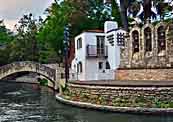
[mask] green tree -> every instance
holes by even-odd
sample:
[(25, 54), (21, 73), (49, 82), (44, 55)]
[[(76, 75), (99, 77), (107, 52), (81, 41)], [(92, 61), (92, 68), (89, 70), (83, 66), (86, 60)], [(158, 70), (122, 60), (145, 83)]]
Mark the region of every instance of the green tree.
[(170, 12), (172, 11), (172, 7), (170, 3), (172, 2), (172, 0), (168, 0), (170, 1), (167, 3), (163, 1), (165, 0), (153, 0), (154, 3), (156, 7), (158, 14), (159, 15), (161, 20), (164, 20), (165, 15)]
[[(171, 0), (169, 0), (169, 3), (167, 3), (163, 0), (127, 0), (129, 1), (125, 0), (120, 0), (121, 17), (123, 25), (124, 25), (125, 30), (128, 30), (128, 19), (127, 12), (132, 14), (134, 18), (135, 16), (136, 18), (136, 16), (140, 9), (141, 4), (142, 5), (144, 10), (142, 14), (141, 13), (140, 17), (142, 20), (142, 21), (146, 22), (147, 19), (155, 18), (159, 15), (161, 19), (164, 19), (164, 16), (172, 11), (172, 7), (170, 3), (173, 1)], [(156, 6), (157, 12), (157, 14), (155, 13), (151, 10), (152, 6), (152, 2), (155, 8)]]
[(0, 66), (3, 65), (7, 64), (9, 61), (10, 48), (9, 45), (10, 43), (13, 39), (14, 38), (12, 32), (9, 31), (6, 27), (3, 22), (3, 20), (1, 20), (0, 23)]
[(1, 21), (0, 19), (0, 44), (7, 44), (11, 42), (13, 38), (12, 32), (9, 31), (11, 30), (8, 30), (5, 26), (2, 19)]
[(47, 15), (46, 21), (45, 19), (43, 26), (40, 30), (37, 37), (42, 43), (46, 42), (56, 51), (58, 55), (58, 51), (61, 50), (62, 52), (63, 48), (63, 32), (65, 24), (68, 23), (68, 18), (70, 15), (70, 9), (65, 3), (61, 3), (64, 5), (58, 5), (60, 4), (53, 3), (50, 8), (49, 7), (46, 11)]
[(15, 59), (12, 60), (17, 60), (24, 61), (22, 60), (38, 61), (38, 43), (36, 38), (37, 30), (37, 24), (36, 22), (37, 20), (33, 18), (32, 14), (27, 14), (29, 15), (25, 15), (19, 20), (18, 25), (16, 25), (17, 30), (17, 34), (14, 41), (12, 42), (12, 46), (11, 46), (14, 51), (11, 53), (11, 57)]
[(86, 1), (80, 0), (77, 1), (73, 0), (66, 0), (59, 3), (56, 1), (46, 10), (47, 18), (44, 23), (43, 27), (38, 34), (38, 36), (39, 40), (48, 42), (54, 49), (57, 53), (57, 55), (60, 49), (62, 53), (63, 51), (63, 42), (64, 36), (63, 37), (64, 26), (68, 23), (72, 24), (71, 25), (71, 38), (72, 38), (84, 30), (95, 29), (99, 29), (103, 28), (104, 22), (105, 21), (110, 19), (112, 14), (107, 11), (105, 11), (105, 7), (102, 1), (103, 0), (90, 0)]
[(7, 64), (10, 62), (10, 57), (9, 56), (11, 51), (9, 45), (7, 45), (7, 48), (1, 49), (0, 50), (0, 66)]
[(107, 9), (107, 8), (103, 2), (103, 0), (89, 0), (89, 9), (85, 11), (89, 14), (87, 15), (93, 22), (97, 23), (95, 27), (96, 28), (102, 29), (105, 21), (107, 20), (111, 20), (111, 16), (112, 16), (111, 10)]
[(112, 16), (114, 21), (118, 22), (118, 25), (121, 26), (122, 24), (120, 12), (117, 2), (114, 0), (112, 0)]

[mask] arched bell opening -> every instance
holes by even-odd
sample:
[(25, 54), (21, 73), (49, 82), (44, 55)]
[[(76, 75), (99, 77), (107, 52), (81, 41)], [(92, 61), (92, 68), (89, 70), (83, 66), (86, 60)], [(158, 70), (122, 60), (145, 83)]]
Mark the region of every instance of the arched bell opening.
[(158, 46), (157, 44), (158, 48), (158, 54), (162, 56), (165, 55), (166, 50), (165, 52), (166, 48), (166, 33), (165, 32), (166, 30), (164, 26), (160, 26), (157, 30), (157, 34), (158, 38), (157, 37), (157, 42)]
[(135, 30), (135, 31), (132, 32), (132, 36), (133, 42), (132, 41), (133, 47), (133, 54), (136, 53), (140, 52), (139, 51), (139, 32)]
[(152, 50), (152, 32), (150, 27), (146, 27), (148, 28), (145, 28), (144, 33), (145, 47), (145, 52), (151, 52)]

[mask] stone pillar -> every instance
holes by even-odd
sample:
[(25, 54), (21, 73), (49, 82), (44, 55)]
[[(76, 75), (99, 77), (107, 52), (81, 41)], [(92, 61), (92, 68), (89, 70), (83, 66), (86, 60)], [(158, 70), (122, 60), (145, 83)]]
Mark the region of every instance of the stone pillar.
[(57, 68), (56, 70), (55, 77), (55, 81), (54, 86), (55, 84), (54, 89), (57, 91), (59, 87), (59, 83), (58, 85), (60, 79), (59, 74), (59, 72)]
[(56, 70), (56, 77), (55, 86), (55, 90), (59, 90), (59, 94), (62, 95), (63, 93), (63, 87), (64, 89), (66, 85), (65, 81), (66, 80), (61, 77), (61, 73), (64, 72), (64, 68), (58, 67)]

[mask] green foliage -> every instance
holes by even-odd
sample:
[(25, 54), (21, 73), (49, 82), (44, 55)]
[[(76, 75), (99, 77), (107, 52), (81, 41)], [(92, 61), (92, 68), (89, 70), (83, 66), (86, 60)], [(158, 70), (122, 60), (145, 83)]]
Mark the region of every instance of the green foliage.
[(44, 43), (45, 42), (49, 43), (49, 44), (57, 53), (58, 55), (58, 52), (60, 49), (62, 53), (63, 47), (63, 41), (64, 35), (63, 33), (65, 24), (68, 22), (69, 12), (70, 14), (70, 9), (65, 3), (61, 5), (54, 3), (52, 5), (47, 11), (48, 16), (44, 23), (43, 27), (40, 30), (37, 36), (40, 41)]
[(112, 20), (112, 16), (113, 15), (115, 20), (120, 24), (121, 23), (120, 18), (118, 6), (116, 2), (112, 7), (112, 14), (110, 9), (104, 5), (102, 0), (89, 0), (85, 1), (81, 0), (76, 1), (74, 0), (66, 1), (59, 2), (55, 0), (55, 1), (45, 12), (47, 16), (45, 20), (40, 17), (39, 19), (35, 19), (32, 14), (25, 15), (17, 22), (19, 23), (15, 26), (18, 33), (14, 36), (7, 30), (3, 24), (3, 21), (0, 21), (0, 43), (7, 43), (7, 48), (0, 50), (0, 57), (1, 55), (0, 64), (3, 65), (10, 62), (19, 61), (27, 61), (25, 60), (35, 61), (43, 63), (50, 63), (61, 62), (63, 57), (63, 53), (64, 47), (63, 43), (64, 37), (64, 26), (69, 23), (71, 24), (70, 34), (71, 42), (75, 36), (85, 30), (98, 29), (103, 29), (104, 22), (107, 20)]
[(46, 79), (40, 79), (39, 81), (40, 85), (45, 86), (49, 85), (48, 84), (48, 80)]
[[(133, 20), (135, 16), (136, 17), (137, 17), (141, 19), (143, 23), (144, 22), (145, 23), (148, 18), (158, 20), (158, 18), (156, 17), (160, 16), (160, 19), (163, 20), (169, 18), (171, 18), (170, 13), (172, 13), (172, 5), (170, 3), (173, 1), (171, 0), (170, 0), (167, 4), (165, 0), (120, 0), (121, 15), (121, 19), (124, 27), (127, 31), (128, 29), (128, 24), (129, 22), (127, 18), (128, 18), (127, 12), (134, 17), (132, 17)], [(140, 10), (141, 6), (143, 6), (144, 12), (140, 15), (137, 16), (137, 14)], [(151, 10), (152, 3), (155, 8), (156, 8), (157, 14)]]
[(89, 7), (88, 10), (86, 10), (88, 14), (87, 15), (89, 20), (90, 18), (93, 22), (97, 23), (95, 27), (95, 28), (99, 28), (102, 29), (105, 21), (107, 20), (111, 20), (111, 10), (107, 9), (103, 2), (103, 0), (89, 0), (88, 5), (89, 3)]
[(72, 24), (71, 25), (71, 29), (70, 32), (71, 36), (71, 40), (75, 36), (80, 33), (84, 30), (95, 29), (99, 29), (103, 28), (104, 22), (105, 20), (109, 20), (111, 17), (107, 11), (104, 12), (105, 7), (102, 1), (100, 0), (95, 0), (81, 1), (83, 0), (76, 1), (70, 0), (72, 1), (64, 1), (59, 4), (57, 3), (53, 3), (50, 8), (47, 9), (47, 18), (44, 23), (38, 34), (38, 38), (39, 40), (49, 42), (50, 46), (54, 48), (58, 55), (59, 50), (61, 50), (62, 53), (63, 51), (63, 42), (64, 36), (63, 32), (64, 30), (64, 26), (68, 23)]
[(12, 34), (5, 26), (2, 19), (1, 21), (0, 19), (0, 44), (7, 44), (11, 42), (13, 38)]
[(54, 48), (51, 47), (49, 43), (45, 42), (40, 42), (39, 40), (39, 59), (38, 59), (40, 63), (45, 63), (43, 64), (51, 63), (60, 62), (60, 57), (59, 57), (54, 49)]
[(9, 44), (13, 39), (14, 38), (12, 34), (13, 33), (9, 31), (5, 26), (3, 22), (3, 20), (1, 20), (0, 23), (0, 66), (3, 65), (4, 65), (9, 62), (10, 58), (9, 57), (11, 51), (10, 50)]
[(117, 2), (114, 0), (112, 0), (112, 16), (114, 21), (118, 22), (118, 25), (121, 26), (122, 26), (122, 24), (120, 12)]
[(15, 57), (11, 60), (23, 61), (24, 59), (24, 61), (28, 60), (33, 61), (38, 61), (39, 52), (38, 47), (38, 43), (36, 38), (37, 30), (36, 20), (33, 18), (32, 14), (28, 14), (30, 15), (25, 15), (19, 20), (18, 25), (16, 25), (17, 30), (17, 34), (13, 42), (12, 43), (12, 50), (15, 50), (11, 53), (11, 57)]
[(0, 49), (0, 66), (3, 65), (4, 65), (10, 62), (10, 57), (9, 56), (11, 51), (12, 50), (8, 49), (8, 47), (4, 49)]
[[(55, 50), (51, 47), (49, 42), (44, 41), (40, 41), (37, 36), (39, 32), (38, 30), (42, 27), (42, 20), (40, 17), (39, 20), (33, 18), (32, 14), (27, 14), (29, 15), (24, 15), (19, 21), (17, 26), (16, 24), (17, 33), (15, 36), (11, 36), (9, 32), (8, 34), (6, 29), (5, 31), (5, 26), (0, 26), (0, 30), (2, 30), (2, 32), (0, 32), (0, 35), (5, 34), (9, 37), (7, 38), (0, 38), (2, 41), (0, 42), (5, 42), (6, 46), (6, 48), (0, 50), (0, 54), (1, 58), (0, 61), (0, 65), (4, 65), (11, 62), (18, 61), (36, 61), (42, 63), (53, 63), (58, 61), (59, 59), (57, 54)], [(12, 40), (10, 40), (8, 42), (8, 38)]]

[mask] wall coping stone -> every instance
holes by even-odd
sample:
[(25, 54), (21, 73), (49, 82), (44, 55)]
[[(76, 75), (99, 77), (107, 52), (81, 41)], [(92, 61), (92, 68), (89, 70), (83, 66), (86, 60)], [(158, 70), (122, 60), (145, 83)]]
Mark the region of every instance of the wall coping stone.
[(118, 89), (125, 90), (139, 90), (146, 91), (144, 90), (153, 91), (168, 90), (169, 90), (173, 89), (173, 87), (126, 87), (112, 86), (113, 87), (107, 86), (97, 86), (83, 85), (69, 84), (67, 85), (70, 86), (77, 88), (81, 88), (94, 89), (110, 89), (114, 90), (112, 89), (116, 90), (120, 90)]
[(157, 70), (158, 68), (158, 70), (167, 69), (173, 69), (173, 67), (155, 67), (157, 66), (153, 67), (146, 67), (148, 68), (144, 67), (139, 67), (141, 66), (137, 67), (129, 67), (131, 68), (125, 67), (121, 67), (116, 70), (153, 70), (151, 69), (155, 70), (153, 69)]
[(105, 86), (116, 87), (173, 87), (173, 81), (160, 81), (144, 80), (128, 80), (130, 81), (126, 80), (109, 80), (105, 81), (107, 80), (103, 81), (104, 80), (100, 81), (76, 81), (70, 82), (67, 84), (72, 85), (79, 85), (81, 87), (85, 86), (84, 87), (87, 85), (88, 86), (98, 86), (102, 87), (100, 86), (107, 87)]
[(119, 107), (109, 106), (99, 105), (83, 102), (73, 101), (65, 99), (61, 96), (58, 94), (57, 93), (56, 98), (57, 100), (62, 103), (78, 107), (83, 108), (98, 110), (105, 111), (113, 112), (122, 113), (126, 113), (141, 114), (160, 114), (158, 115), (163, 114), (171, 114), (172, 116), (173, 112), (173, 108), (150, 108), (134, 107), (135, 108), (131, 107)]

